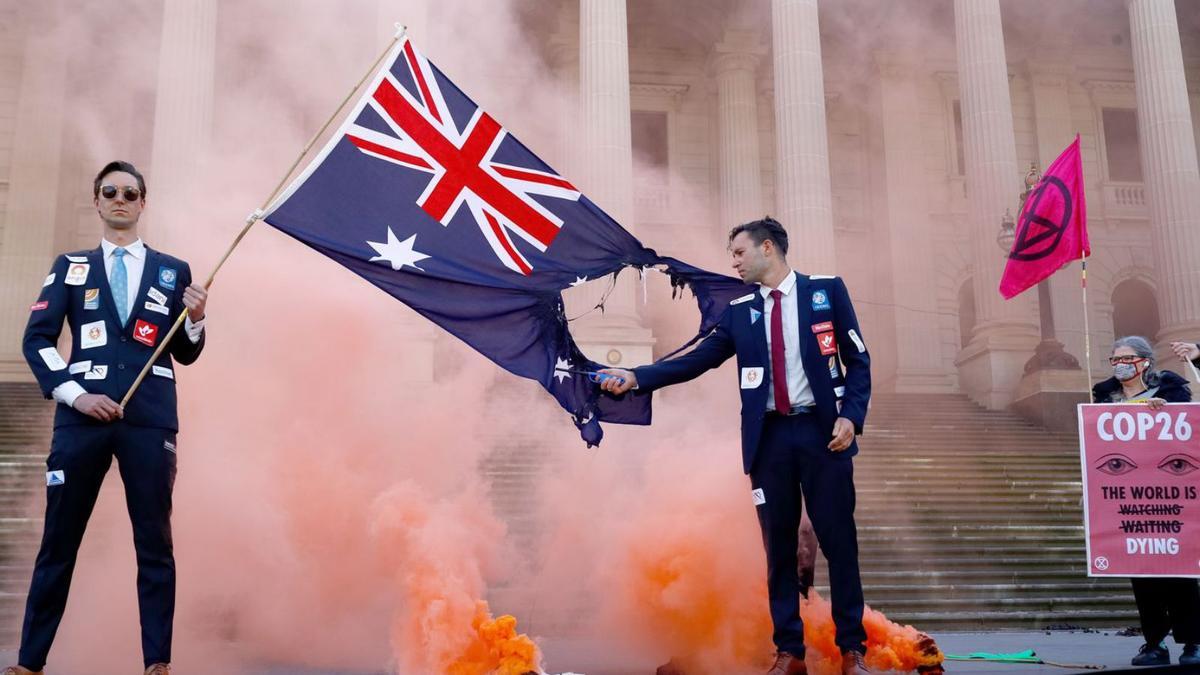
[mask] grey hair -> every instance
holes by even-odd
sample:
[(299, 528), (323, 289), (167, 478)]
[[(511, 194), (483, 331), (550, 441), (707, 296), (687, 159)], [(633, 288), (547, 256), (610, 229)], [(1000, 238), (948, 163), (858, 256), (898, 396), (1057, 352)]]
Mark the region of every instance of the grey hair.
[(1149, 366), (1142, 376), (1143, 381), (1147, 387), (1154, 387), (1159, 384), (1161, 377), (1160, 373), (1156, 369), (1156, 358), (1151, 344), (1145, 337), (1134, 335), (1120, 338), (1114, 341), (1112, 352), (1121, 347), (1127, 347), (1133, 350), (1137, 356), (1149, 361)]

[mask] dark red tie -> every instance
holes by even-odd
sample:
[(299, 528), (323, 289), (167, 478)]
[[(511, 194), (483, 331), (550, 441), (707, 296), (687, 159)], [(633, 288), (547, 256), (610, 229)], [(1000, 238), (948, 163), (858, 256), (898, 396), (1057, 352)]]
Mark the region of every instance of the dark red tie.
[(782, 295), (780, 290), (771, 290), (770, 295), (774, 302), (772, 313), (770, 329), (771, 333), (771, 360), (775, 405), (775, 410), (783, 414), (789, 414), (791, 406), (787, 385), (787, 373), (782, 316)]

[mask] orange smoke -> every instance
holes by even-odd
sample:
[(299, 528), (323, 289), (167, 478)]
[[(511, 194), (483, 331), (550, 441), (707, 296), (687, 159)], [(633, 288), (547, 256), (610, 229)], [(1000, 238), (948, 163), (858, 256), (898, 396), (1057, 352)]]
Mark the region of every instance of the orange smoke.
[(523, 675), (539, 671), (539, 652), (533, 641), (527, 636), (516, 632), (517, 619), (510, 615), (493, 618), (486, 602), (480, 600), (476, 606), (476, 613), (471, 625), (475, 633), (474, 638), (461, 656), (446, 666), (445, 673), (449, 675)]
[(384, 566), (392, 571), (399, 607), (392, 622), (392, 648), (403, 672), (444, 673), (451, 675), (517, 675), (540, 671), (540, 652), (530, 638), (516, 633), (516, 619), (506, 615), (494, 620), (486, 602), (480, 600), (485, 590), (485, 566), (499, 556), (498, 548), (506, 530), (477, 491), (469, 490), (452, 500), (434, 500), (410, 482), (388, 490), (376, 499), (371, 533)]
[[(711, 443), (712, 431), (694, 426), (674, 429), (674, 442), (645, 461), (645, 490), (626, 500), (621, 482), (594, 500), (624, 512), (597, 513), (596, 520), (607, 519), (609, 530), (604, 533), (605, 546), (596, 552), (600, 559), (597, 595), (601, 622), (592, 630), (622, 640), (658, 664), (671, 658), (688, 673), (729, 674), (772, 657), (771, 628), (765, 585), (765, 561), (747, 480), (737, 472), (737, 457), (730, 452), (727, 461), (696, 462), (697, 450)], [(570, 479), (578, 501), (593, 501), (578, 494), (603, 481), (592, 471)], [(555, 497), (555, 503), (565, 503), (565, 497)]]
[[(937, 666), (943, 662), (944, 655), (929, 636), (908, 625), (901, 626), (889, 620), (881, 613), (868, 607), (864, 611), (864, 627), (868, 636), (865, 658), (867, 665), (876, 670), (910, 672), (922, 667)], [(841, 673), (841, 653), (835, 642), (835, 633), (830, 604), (812, 588), (807, 599), (801, 601), (801, 616), (805, 625), (806, 662), (810, 672), (816, 675)]]

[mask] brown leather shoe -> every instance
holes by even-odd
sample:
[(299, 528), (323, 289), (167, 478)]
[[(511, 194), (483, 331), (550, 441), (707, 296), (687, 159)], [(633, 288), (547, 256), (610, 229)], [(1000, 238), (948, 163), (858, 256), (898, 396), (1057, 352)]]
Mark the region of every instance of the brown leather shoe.
[(3, 671), (0, 671), (0, 675), (44, 675), (44, 671), (32, 671), (19, 665), (6, 667)]
[(865, 665), (864, 656), (861, 652), (854, 650), (843, 652), (842, 667), (842, 671), (843, 675), (868, 675), (873, 672)]
[(791, 654), (787, 652), (779, 651), (773, 666), (765, 675), (807, 675), (807, 668), (803, 658)]
[(146, 668), (143, 675), (171, 675), (171, 668), (169, 664), (165, 663), (156, 663)]

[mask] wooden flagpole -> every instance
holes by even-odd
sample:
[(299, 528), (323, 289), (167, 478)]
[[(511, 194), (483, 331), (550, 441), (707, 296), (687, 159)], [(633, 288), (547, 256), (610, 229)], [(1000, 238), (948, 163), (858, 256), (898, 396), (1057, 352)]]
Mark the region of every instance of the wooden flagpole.
[(1086, 268), (1087, 256), (1085, 252), (1081, 259), (1081, 279), (1083, 310), (1084, 329), (1085, 349), (1085, 357), (1087, 384), (1085, 388), (1085, 392), (1091, 392), (1093, 386), (1090, 336), (1087, 293), (1087, 275)]
[[(354, 95), (372, 75), (386, 56), (406, 34), (406, 27), (396, 23), (397, 30), (393, 39), (374, 61), (369, 69), (347, 94), (336, 109), (303, 148), (293, 163), (285, 173), (270, 195), (259, 208), (247, 217), (245, 225), (230, 245), (209, 275), (204, 285), (205, 289), (209, 288), (218, 272), (255, 223), (259, 220), (278, 194), (286, 185), (288, 180), (311, 149), (342, 111)], [(188, 312), (185, 308), (164, 337), (120, 402), (120, 406), (124, 408), (173, 337), (185, 322)]]

